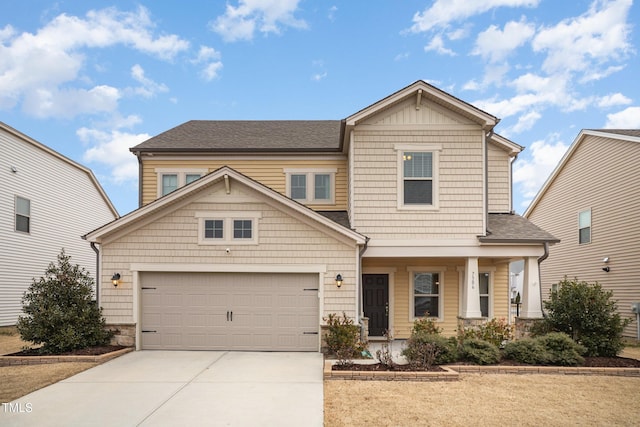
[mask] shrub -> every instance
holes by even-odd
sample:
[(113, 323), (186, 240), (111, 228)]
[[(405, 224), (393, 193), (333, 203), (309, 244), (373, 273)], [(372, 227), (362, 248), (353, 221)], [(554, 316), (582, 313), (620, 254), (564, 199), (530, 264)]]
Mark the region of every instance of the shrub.
[(411, 367), (415, 369), (428, 370), (432, 365), (436, 365), (453, 362), (457, 359), (456, 339), (448, 339), (439, 335), (421, 331), (412, 333), (410, 337), (407, 341), (402, 353), (407, 359)]
[(497, 347), (502, 347), (507, 342), (514, 338), (514, 326), (507, 323), (506, 319), (503, 318), (499, 319), (494, 318), (478, 326), (474, 327), (464, 328), (458, 331), (458, 338), (461, 344), (467, 339), (474, 338), (486, 341), (491, 343)]
[(522, 363), (534, 365), (545, 365), (549, 363), (549, 356), (543, 344), (536, 338), (523, 338), (518, 340), (509, 342), (504, 346), (503, 355), (506, 359), (514, 360)]
[(500, 360), (500, 352), (497, 346), (485, 340), (474, 338), (468, 338), (470, 339), (465, 339), (460, 348), (459, 352), (462, 359), (481, 365), (497, 364)]
[(385, 339), (381, 345), (381, 349), (376, 351), (376, 359), (383, 365), (392, 370), (395, 366), (395, 362), (393, 361), (392, 348), (393, 338), (390, 331), (387, 329), (384, 334)]
[(347, 365), (352, 363), (352, 359), (356, 357), (360, 357), (363, 351), (367, 349), (360, 339), (360, 329), (358, 325), (354, 325), (353, 320), (348, 318), (344, 312), (342, 317), (336, 314), (329, 314), (325, 320), (328, 326), (325, 341), (327, 345), (328, 353), (336, 357), (338, 365)]
[(433, 319), (429, 318), (427, 313), (424, 317), (417, 319), (414, 321), (411, 333), (422, 333), (439, 335), (442, 331), (442, 329), (438, 327)]
[(36, 282), (35, 278), (22, 299), (24, 316), (20, 316), (17, 323), (17, 329), (23, 340), (43, 345), (40, 351), (45, 354), (60, 353), (83, 348), (107, 344), (113, 333), (105, 329), (105, 322), (100, 309), (92, 299), (93, 280), (85, 269), (77, 265), (71, 266), (70, 256), (65, 255), (64, 248), (59, 255), (57, 265), (51, 262), (43, 277)]
[(584, 364), (584, 359), (581, 355), (586, 352), (586, 348), (576, 343), (567, 334), (555, 332), (536, 338), (545, 348), (548, 354), (549, 364), (553, 365), (568, 366), (576, 366)]
[(613, 293), (602, 289), (598, 283), (592, 284), (575, 279), (570, 281), (565, 277), (558, 285), (557, 290), (551, 292), (550, 299), (543, 304), (549, 315), (543, 320), (542, 329), (566, 333), (576, 342), (586, 347), (586, 356), (616, 356), (624, 346), (622, 335), (623, 329), (631, 320), (622, 318), (618, 313), (616, 303), (612, 299)]

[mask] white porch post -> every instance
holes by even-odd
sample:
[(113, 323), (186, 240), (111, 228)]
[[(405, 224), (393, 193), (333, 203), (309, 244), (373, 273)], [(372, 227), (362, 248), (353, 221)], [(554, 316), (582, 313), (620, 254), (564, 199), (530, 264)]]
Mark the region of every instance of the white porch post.
[(538, 259), (535, 257), (528, 257), (524, 258), (523, 285), (522, 306), (520, 312), (520, 318), (530, 319), (541, 318), (543, 317), (541, 306), (540, 280), (538, 264)]
[(463, 295), (461, 318), (479, 318), (482, 316), (480, 308), (478, 261), (478, 257), (471, 257), (466, 259), (466, 262)]

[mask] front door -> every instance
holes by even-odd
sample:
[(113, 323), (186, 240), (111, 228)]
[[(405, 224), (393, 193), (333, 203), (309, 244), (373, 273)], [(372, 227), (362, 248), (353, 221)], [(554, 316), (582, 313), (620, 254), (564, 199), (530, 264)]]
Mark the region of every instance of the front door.
[(363, 274), (363, 306), (364, 316), (369, 318), (369, 337), (383, 337), (389, 326), (389, 278), (387, 274)]

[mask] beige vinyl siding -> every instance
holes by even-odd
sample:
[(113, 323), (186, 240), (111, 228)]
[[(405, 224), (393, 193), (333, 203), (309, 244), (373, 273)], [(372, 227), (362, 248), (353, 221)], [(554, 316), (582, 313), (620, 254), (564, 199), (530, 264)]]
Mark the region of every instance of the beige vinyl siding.
[(511, 211), (511, 166), (509, 154), (494, 144), (490, 143), (488, 145), (488, 209), (490, 213), (506, 213)]
[[(104, 313), (109, 323), (132, 323), (133, 304), (131, 263), (149, 263), (166, 265), (169, 272), (173, 266), (189, 264), (266, 266), (279, 265), (293, 266), (326, 265), (326, 271), (323, 275), (324, 292), (322, 317), (332, 313), (346, 312), (350, 317), (355, 317), (356, 247), (340, 242), (327, 230), (320, 230), (275, 208), (264, 202), (261, 196), (247, 189), (240, 190), (231, 182), (232, 195), (239, 201), (224, 202), (224, 189), (221, 184), (206, 190), (206, 194), (194, 195), (192, 203), (135, 230), (130, 228), (124, 236), (103, 244), (103, 280), (107, 280), (113, 272), (121, 272), (123, 285), (115, 289), (107, 283), (102, 288)], [(194, 213), (203, 211), (253, 211), (262, 213), (258, 221), (259, 245), (231, 245), (229, 255), (225, 251), (226, 245), (198, 245), (198, 221)], [(335, 285), (335, 275), (341, 273), (345, 282), (339, 290)]]
[[(85, 170), (12, 134), (0, 129), (0, 151), (3, 163), (0, 173), (2, 188), (0, 195), (0, 303), (0, 326), (13, 325), (22, 313), (22, 296), (34, 279), (40, 279), (50, 263), (55, 262), (62, 248), (71, 256), (71, 262), (85, 268), (91, 276), (95, 278), (96, 254), (81, 236), (116, 218)], [(14, 203), (16, 195), (30, 200), (30, 234), (16, 232), (14, 228)], [(17, 172), (12, 172), (11, 166), (15, 167)]]
[[(388, 239), (463, 238), (474, 238), (483, 233), (484, 204), (483, 151), (482, 145), (483, 135), (481, 129), (457, 130), (392, 130), (367, 126), (354, 130), (354, 211), (352, 215), (354, 226), (360, 232), (372, 238)], [(398, 183), (398, 151), (394, 149), (396, 144), (405, 144), (430, 146), (437, 145), (442, 147), (437, 165), (439, 209), (435, 210), (398, 210), (398, 197), (403, 198)]]
[(346, 159), (335, 160), (319, 159), (302, 160), (272, 159), (267, 158), (263, 160), (229, 159), (177, 160), (164, 160), (159, 156), (152, 159), (143, 159), (143, 204), (147, 204), (156, 199), (158, 194), (156, 168), (171, 169), (204, 169), (210, 172), (224, 166), (228, 166), (286, 196), (286, 175), (283, 170), (288, 168), (303, 169), (337, 169), (335, 187), (335, 205), (311, 205), (314, 210), (347, 210), (347, 163)]
[[(443, 300), (443, 320), (437, 322), (437, 326), (442, 328), (444, 336), (455, 336), (458, 326), (461, 269), (465, 267), (465, 260), (456, 258), (409, 259), (405, 258), (363, 258), (363, 272), (367, 274), (367, 269), (373, 269), (380, 272), (387, 271), (393, 271), (393, 320), (393, 336), (397, 339), (405, 339), (409, 337), (414, 320), (411, 316), (411, 306), (413, 302), (413, 296), (411, 292), (411, 281), (409, 267), (424, 267), (424, 272), (438, 271), (441, 266), (445, 268), (443, 281), (444, 285), (441, 296)], [(492, 275), (493, 279), (492, 301), (493, 317), (500, 318), (508, 318), (508, 293), (509, 289), (508, 272), (508, 263), (504, 262), (494, 264), (489, 261), (480, 259), (479, 266), (479, 272), (489, 271)]]
[[(640, 301), (640, 279), (636, 271), (640, 263), (640, 193), (637, 180), (640, 175), (640, 165), (637, 160), (640, 155), (640, 143), (615, 140), (587, 135), (574, 152), (533, 210), (529, 215), (529, 219), (562, 241), (550, 247), (550, 257), (541, 264), (541, 278), (544, 299), (548, 298), (551, 285), (566, 276), (590, 282), (598, 282), (606, 289), (612, 290), (618, 303), (618, 311), (625, 317), (636, 319), (630, 308), (631, 303)], [(578, 213), (586, 209), (591, 209), (591, 244), (578, 244)], [(626, 336), (637, 337), (636, 325), (634, 321), (625, 331)], [(601, 270), (606, 264), (611, 268), (609, 274)], [(608, 264), (602, 263), (605, 257), (611, 258)]]

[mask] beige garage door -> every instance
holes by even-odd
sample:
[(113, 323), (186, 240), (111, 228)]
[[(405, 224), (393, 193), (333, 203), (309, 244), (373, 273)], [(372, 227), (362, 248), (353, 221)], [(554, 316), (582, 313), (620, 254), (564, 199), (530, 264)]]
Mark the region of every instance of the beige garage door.
[(319, 351), (319, 307), (317, 274), (189, 273), (154, 273), (141, 273), (141, 309), (142, 349), (216, 350), (303, 351)]

